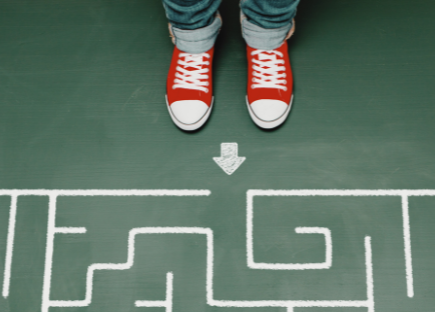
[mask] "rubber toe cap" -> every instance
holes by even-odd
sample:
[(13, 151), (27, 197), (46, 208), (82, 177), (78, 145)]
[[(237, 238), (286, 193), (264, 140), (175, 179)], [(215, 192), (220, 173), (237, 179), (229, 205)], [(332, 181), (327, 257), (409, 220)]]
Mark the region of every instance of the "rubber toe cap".
[(184, 124), (189, 125), (194, 124), (201, 120), (206, 114), (209, 108), (204, 102), (197, 100), (186, 100), (182, 101), (176, 101), (170, 105), (170, 109), (174, 117), (180, 122)]
[(267, 99), (268, 100), (258, 100), (249, 105), (256, 116), (256, 117), (264, 121), (273, 121), (283, 116), (286, 112), (289, 107), (289, 105), (283, 101)]

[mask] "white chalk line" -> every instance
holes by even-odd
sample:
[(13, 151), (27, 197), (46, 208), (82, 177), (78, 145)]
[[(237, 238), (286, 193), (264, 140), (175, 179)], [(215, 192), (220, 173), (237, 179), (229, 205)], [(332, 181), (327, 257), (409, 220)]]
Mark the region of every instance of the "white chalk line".
[(212, 192), (209, 190), (190, 190), (182, 189), (178, 190), (170, 189), (140, 190), (115, 190), (117, 189), (109, 190), (94, 189), (86, 190), (69, 190), (55, 189), (51, 190), (45, 189), (36, 189), (32, 190), (30, 189), (22, 190), (16, 189), (8, 190), (0, 189), (0, 196), (6, 195), (13, 196), (76, 196), (209, 196)]
[(59, 234), (85, 234), (87, 231), (88, 230), (84, 227), (55, 227), (54, 232), (54, 233)]
[(371, 237), (367, 236), (366, 235), (364, 245), (365, 243), (365, 256), (366, 274), (367, 296), (368, 308), (368, 312), (375, 312), (374, 291), (373, 270), (372, 248), (371, 241)]
[(2, 295), (6, 299), (9, 295), (10, 283), (13, 252), (14, 243), (15, 229), (16, 220), (17, 206), (17, 196), (12, 195), (11, 200), (9, 216), (8, 232), (7, 237), (7, 242), (5, 262)]
[(248, 196), (435, 196), (435, 190), (408, 190), (404, 189), (400, 190), (313, 190), (304, 189), (298, 190), (262, 190), (252, 189), (247, 191)]
[(404, 243), (405, 261), (406, 271), (407, 291), (407, 295), (410, 299), (414, 297), (413, 272), (411, 244), (410, 222), (409, 217), (409, 205), (408, 196), (402, 196), (402, 209), (403, 227)]
[(42, 302), (42, 306), (41, 310), (44, 312), (48, 312), (49, 308), (49, 301), (51, 286), (52, 267), (54, 243), (55, 229), (56, 205), (57, 195), (49, 195), (49, 211), (48, 216), (47, 235), (46, 250), (45, 261), (44, 274), (43, 287)]
[(165, 311), (168, 312), (172, 312), (173, 302), (173, 274), (172, 272), (168, 272), (166, 276), (166, 296), (165, 300), (139, 300), (135, 301), (135, 306), (138, 307), (166, 307)]
[[(92, 301), (93, 282), (94, 278), (94, 272), (98, 270), (128, 270), (134, 265), (135, 245), (135, 239), (138, 234), (198, 234), (205, 235), (207, 240), (206, 288), (207, 304), (219, 307), (365, 307), (369, 308), (374, 304), (369, 300), (263, 300), (255, 301), (233, 300), (215, 300), (213, 294), (214, 245), (213, 234), (212, 230), (208, 228), (190, 227), (146, 227), (144, 228), (135, 228), (130, 231), (128, 237), (128, 254), (126, 263), (101, 263), (93, 264), (88, 267), (86, 278), (86, 292), (84, 300), (44, 300), (42, 308), (42, 312), (48, 312), (49, 307), (82, 307), (89, 306)], [(366, 239), (365, 247), (366, 249), (366, 274), (372, 273), (371, 266), (371, 246), (370, 241)], [(369, 298), (373, 298), (373, 285), (367, 284), (367, 291)], [(163, 306), (164, 301), (155, 301), (154, 306)], [(367, 277), (367, 283), (373, 283), (373, 277)], [(168, 293), (168, 289), (172, 292), (169, 286), (167, 286), (167, 298), (169, 297)], [(51, 287), (48, 283), (47, 290)]]

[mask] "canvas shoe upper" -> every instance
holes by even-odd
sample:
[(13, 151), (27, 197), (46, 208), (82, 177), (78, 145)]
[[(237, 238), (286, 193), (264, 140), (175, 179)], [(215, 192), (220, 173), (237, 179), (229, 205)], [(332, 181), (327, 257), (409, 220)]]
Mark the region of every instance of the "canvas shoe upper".
[(276, 49), (272, 50), (260, 50), (247, 46), (248, 70), (247, 104), (250, 115), (252, 119), (259, 127), (267, 129), (275, 128), (283, 123), (287, 117), (289, 113), (293, 96), (293, 78), (288, 53), (288, 46), (286, 40), (282, 45)]
[(187, 131), (192, 131), (201, 127), (207, 120), (210, 114), (213, 104), (212, 71), (212, 64), (214, 49), (212, 47), (209, 51), (197, 54), (184, 53), (175, 46), (167, 80), (167, 104), (170, 115), (174, 123), (180, 128)]

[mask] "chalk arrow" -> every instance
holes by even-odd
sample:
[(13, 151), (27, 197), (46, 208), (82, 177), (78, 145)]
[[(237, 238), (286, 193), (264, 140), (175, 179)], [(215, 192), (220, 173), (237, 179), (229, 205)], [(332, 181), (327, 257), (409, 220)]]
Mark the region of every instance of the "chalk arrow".
[(246, 157), (238, 157), (238, 143), (221, 143), (221, 157), (213, 157), (213, 159), (217, 164), (217, 165), (221, 167), (226, 174), (230, 175), (235, 172), (244, 161), (245, 161)]

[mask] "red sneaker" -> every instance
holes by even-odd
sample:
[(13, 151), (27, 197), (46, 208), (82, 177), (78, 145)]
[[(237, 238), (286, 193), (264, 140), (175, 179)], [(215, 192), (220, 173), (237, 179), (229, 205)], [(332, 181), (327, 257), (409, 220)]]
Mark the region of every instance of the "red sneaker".
[(181, 130), (192, 131), (198, 129), (206, 122), (210, 115), (213, 103), (212, 88), (212, 63), (214, 48), (204, 53), (196, 54), (184, 53), (175, 46), (167, 80), (167, 91), (166, 98), (168, 110), (173, 121)]
[(248, 69), (248, 79), (247, 104), (250, 115), (255, 124), (262, 128), (267, 129), (275, 128), (283, 123), (286, 119), (290, 111), (293, 97), (293, 80), (288, 53), (288, 46), (286, 40), (280, 47), (274, 50), (262, 50), (254, 49), (247, 45)]

